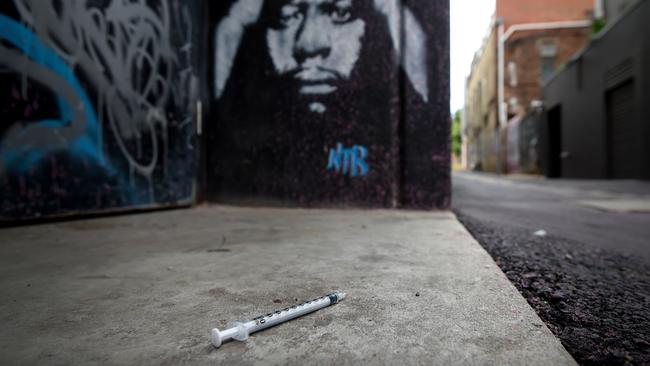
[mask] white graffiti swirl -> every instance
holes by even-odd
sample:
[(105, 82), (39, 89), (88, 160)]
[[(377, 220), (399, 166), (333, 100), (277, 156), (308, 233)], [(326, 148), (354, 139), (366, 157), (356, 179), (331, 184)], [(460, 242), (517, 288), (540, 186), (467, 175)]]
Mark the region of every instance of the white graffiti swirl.
[(13, 0), (22, 21), (63, 58), (96, 92), (98, 117), (109, 126), (122, 153), (129, 163), (132, 171), (148, 178), (152, 175), (164, 147), (160, 147), (157, 132), (162, 136), (163, 144), (167, 144), (166, 135), (169, 121), (165, 111), (172, 93), (176, 57), (170, 41), (171, 24), (169, 7), (166, 0), (151, 1), (143, 0), (120, 0), (106, 1), (104, 5), (96, 5), (98, 1), (82, 0)]

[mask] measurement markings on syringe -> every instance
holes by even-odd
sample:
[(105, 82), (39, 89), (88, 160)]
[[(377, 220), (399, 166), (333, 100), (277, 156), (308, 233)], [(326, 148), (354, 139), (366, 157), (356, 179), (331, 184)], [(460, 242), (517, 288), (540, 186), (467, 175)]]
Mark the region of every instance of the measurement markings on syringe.
[(308, 305), (316, 301), (323, 300), (330, 297), (331, 302), (334, 303), (339, 302), (335, 292), (331, 294), (327, 295), (295, 305), (263, 315), (257, 317), (252, 319), (252, 320), (256, 322), (256, 325), (260, 325), (266, 323), (268, 319), (266, 318), (271, 318), (277, 315), (280, 315), (285, 312), (296, 309), (303, 306)]
[(224, 342), (233, 339), (241, 341), (245, 341), (250, 334), (312, 312), (337, 303), (345, 298), (347, 294), (337, 292), (302, 303), (298, 304), (257, 317), (249, 321), (237, 321), (230, 323), (229, 328), (221, 331), (217, 328), (213, 328), (211, 332), (211, 339), (214, 346), (218, 347)]

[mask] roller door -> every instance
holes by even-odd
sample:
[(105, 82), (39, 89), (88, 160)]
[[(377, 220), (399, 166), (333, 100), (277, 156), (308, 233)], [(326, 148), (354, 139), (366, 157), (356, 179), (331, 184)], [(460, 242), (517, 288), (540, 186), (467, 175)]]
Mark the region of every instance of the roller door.
[(637, 125), (634, 102), (634, 83), (629, 81), (609, 91), (607, 95), (608, 142), (608, 168), (610, 177), (616, 179), (631, 179), (640, 178), (640, 171), (639, 171), (641, 155), (640, 142), (640, 132)]

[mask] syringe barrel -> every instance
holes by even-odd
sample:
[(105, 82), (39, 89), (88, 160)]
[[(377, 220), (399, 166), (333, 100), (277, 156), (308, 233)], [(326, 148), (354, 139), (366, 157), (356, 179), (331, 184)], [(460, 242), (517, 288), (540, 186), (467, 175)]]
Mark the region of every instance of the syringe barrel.
[(245, 326), (248, 330), (250, 334), (273, 326), (315, 311), (336, 303), (343, 298), (337, 292), (332, 294), (328, 295), (293, 306), (257, 317), (246, 323)]
[(222, 343), (232, 339), (244, 341), (248, 338), (249, 334), (262, 330), (320, 309), (336, 303), (345, 298), (347, 294), (338, 292), (309, 301), (280, 310), (260, 316), (249, 321), (243, 322), (236, 321), (229, 324), (225, 330), (221, 331), (217, 328), (213, 328), (211, 332), (211, 339), (214, 346), (218, 348)]

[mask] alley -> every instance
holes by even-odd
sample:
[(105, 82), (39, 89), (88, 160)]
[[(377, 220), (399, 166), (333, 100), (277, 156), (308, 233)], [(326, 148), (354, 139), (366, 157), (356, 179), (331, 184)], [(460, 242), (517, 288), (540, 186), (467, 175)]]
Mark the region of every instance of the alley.
[(649, 343), (650, 317), (647, 310), (650, 299), (650, 212), (647, 207), (650, 196), (650, 183), (635, 181), (595, 181), (547, 180), (543, 178), (524, 176), (501, 177), (494, 175), (462, 172), (453, 175), (454, 196), (453, 209), (461, 221), (491, 255), (510, 279), (570, 352), (580, 363), (597, 362), (632, 362), (636, 364), (645, 364), (650, 361)]
[(532, 233), (543, 229), (550, 235), (578, 241), (595, 249), (611, 250), (618, 253), (645, 257), (650, 263), (650, 204), (647, 204), (647, 212), (634, 212), (636, 207), (631, 207), (629, 211), (616, 209), (619, 202), (636, 202), (638, 207), (644, 202), (650, 202), (650, 183), (638, 181), (613, 181), (549, 180), (533, 177), (521, 177), (500, 178), (496, 175), (484, 174), (456, 173), (453, 178), (453, 206), (457, 212), (477, 220), (507, 229), (511, 227), (528, 230)]

